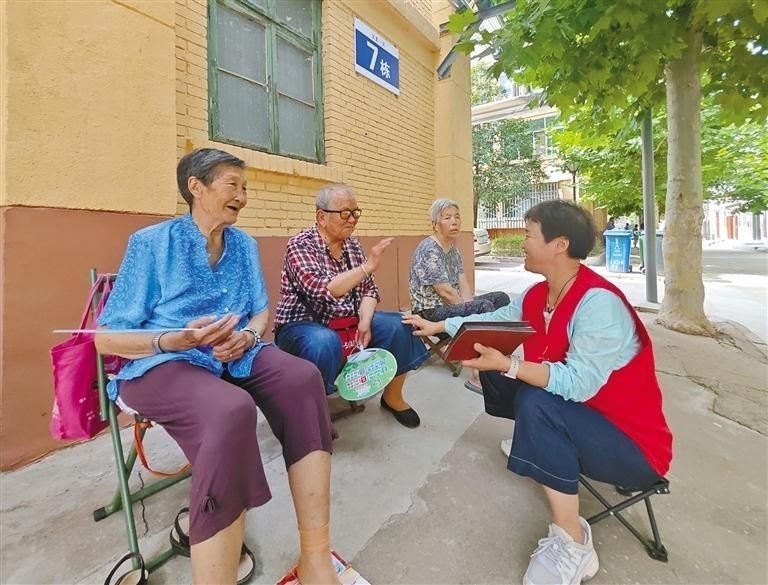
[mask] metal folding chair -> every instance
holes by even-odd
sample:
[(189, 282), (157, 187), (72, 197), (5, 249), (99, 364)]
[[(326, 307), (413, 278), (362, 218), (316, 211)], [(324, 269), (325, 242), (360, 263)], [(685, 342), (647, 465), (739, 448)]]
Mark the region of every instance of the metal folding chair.
[[(97, 379), (100, 402), (100, 414), (103, 421), (108, 420), (118, 478), (118, 486), (111, 502), (93, 511), (94, 521), (99, 521), (116, 512), (123, 510), (129, 552), (140, 553), (133, 509), (133, 504), (165, 489), (189, 477), (191, 470), (187, 470), (177, 475), (154, 482), (131, 493), (128, 481), (134, 467), (138, 454), (136, 440), (132, 445), (126, 458), (124, 454), (117, 414), (117, 408), (109, 399), (106, 392), (107, 378), (104, 368), (104, 361), (101, 355), (97, 354)], [(170, 546), (144, 563), (150, 573), (176, 554)], [(135, 432), (142, 438), (148, 426), (141, 424)], [(92, 284), (96, 282), (97, 272), (94, 268), (90, 270), (90, 280)], [(139, 559), (133, 558), (134, 569), (139, 569)], [(146, 422), (140, 417), (136, 416), (137, 423)], [(93, 300), (98, 305), (98, 298)], [(110, 276), (114, 281), (115, 275)]]
[[(649, 556), (657, 561), (668, 562), (668, 552), (661, 542), (660, 536), (650, 499), (655, 494), (669, 494), (669, 481), (664, 477), (644, 491), (638, 491), (624, 490), (616, 485), (616, 490), (620, 495), (629, 497), (614, 506), (597, 491), (595, 487), (582, 475), (579, 482), (602, 504), (605, 510), (587, 519), (588, 524), (592, 525), (610, 516), (614, 517), (638, 540), (644, 545)], [(621, 514), (623, 510), (642, 501), (644, 501), (653, 537), (652, 540), (645, 537)]]

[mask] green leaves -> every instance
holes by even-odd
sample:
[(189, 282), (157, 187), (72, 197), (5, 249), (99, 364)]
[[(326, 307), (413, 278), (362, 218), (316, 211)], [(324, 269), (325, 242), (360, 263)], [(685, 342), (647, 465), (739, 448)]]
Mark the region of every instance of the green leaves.
[[(705, 45), (697, 56), (704, 104), (702, 114), (702, 160), (705, 197), (738, 197), (753, 209), (764, 205), (768, 186), (768, 153), (766, 123), (768, 112), (768, 0), (519, 0), (515, 8), (506, 14), (502, 30), (481, 33), (482, 42), (489, 45), (498, 59), (491, 71), (497, 77), (504, 71), (513, 81), (542, 89), (548, 103), (559, 109), (566, 129), (555, 137), (565, 159), (577, 157), (583, 162), (581, 174), (589, 181), (582, 194), (617, 214), (640, 211), (641, 201), (639, 118), (649, 107), (659, 114), (654, 122), (654, 143), (658, 201), (663, 210), (666, 178), (666, 107), (665, 66), (683, 55), (693, 31), (701, 31)], [(477, 157), (494, 165), (492, 151)]]
[(768, 4), (763, 0), (752, 0), (751, 4), (752, 12), (756, 22), (762, 26), (768, 25)]
[(475, 199), (492, 209), (502, 202), (510, 202), (529, 194), (532, 184), (545, 179), (539, 156), (533, 152), (533, 136), (528, 122), (517, 120), (503, 120), (473, 127), (473, 162), (474, 172), (473, 176)]
[[(743, 201), (743, 209), (755, 211), (768, 209), (768, 133), (762, 121), (748, 120), (737, 125), (730, 122), (727, 111), (718, 104), (717, 95), (706, 99), (702, 105), (701, 132), (702, 180), (705, 198)], [(553, 139), (559, 149), (562, 159), (575, 159), (581, 161), (582, 197), (608, 209), (609, 215), (625, 215), (642, 210), (641, 145), (638, 125), (631, 120), (622, 131), (612, 134), (591, 132), (589, 112), (580, 112), (565, 122), (563, 129), (553, 134)], [(665, 207), (667, 146), (666, 114), (662, 109), (653, 121), (654, 149), (657, 205), (663, 213)]]
[[(487, 208), (492, 209), (502, 202), (512, 202), (529, 194), (533, 183), (543, 181), (546, 177), (541, 168), (541, 159), (534, 151), (533, 133), (528, 121), (509, 119), (474, 126), (472, 130), (475, 207), (481, 201)], [(502, 97), (500, 87), (486, 69), (476, 65), (472, 71), (472, 103), (486, 103)]]
[(477, 21), (476, 15), (470, 10), (464, 10), (462, 11), (453, 13), (449, 18), (447, 25), (448, 31), (454, 34), (462, 34), (471, 25)]
[[(716, 91), (721, 93), (720, 102), (728, 107), (734, 121), (754, 116), (757, 108), (768, 116), (768, 53), (757, 48), (766, 44), (766, 23), (768, 19), (768, 3), (764, 0), (624, 0), (617, 2), (606, 0), (520, 0), (514, 9), (506, 14), (504, 27), (494, 33), (482, 32), (482, 43), (490, 45), (498, 60), (493, 72), (497, 76), (503, 71), (517, 82), (543, 88), (550, 102), (567, 115), (584, 105), (592, 108), (597, 124), (613, 125), (601, 115), (617, 110), (625, 120), (635, 118), (647, 107), (659, 108), (665, 105), (663, 78), (665, 64), (680, 57), (686, 45), (687, 31), (694, 27), (701, 28), (708, 42), (701, 56), (702, 70), (716, 73), (709, 78), (711, 85), (702, 87), (704, 94)], [(472, 23), (471, 17), (465, 14), (455, 19), (466, 27)], [(468, 51), (473, 41), (467, 40), (460, 45)]]

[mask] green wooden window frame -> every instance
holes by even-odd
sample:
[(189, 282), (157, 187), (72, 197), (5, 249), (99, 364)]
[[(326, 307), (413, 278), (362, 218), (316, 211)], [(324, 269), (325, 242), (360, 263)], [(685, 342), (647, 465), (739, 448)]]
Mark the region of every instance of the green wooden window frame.
[[(307, 35), (292, 29), (286, 21), (278, 18), (277, 4), (291, 0), (208, 0), (208, 55), (209, 135), (213, 140), (288, 157), (320, 163), (325, 163), (323, 114), (321, 44), (321, 13), (320, 0), (311, 0), (311, 30)], [(264, 84), (238, 75), (243, 80), (265, 88), (268, 115), (267, 144), (257, 144), (228, 134), (223, 128), (220, 102), (219, 73), (223, 72), (233, 76), (237, 75), (220, 67), (218, 28), (218, 16), (222, 6), (236, 13), (241, 17), (265, 29), (265, 45), (266, 79)], [(314, 115), (314, 154), (288, 152), (281, 148), (281, 130), (279, 122), (279, 97), (308, 105), (310, 103), (282, 94), (277, 86), (275, 72), (277, 67), (278, 41), (312, 55), (312, 83)]]

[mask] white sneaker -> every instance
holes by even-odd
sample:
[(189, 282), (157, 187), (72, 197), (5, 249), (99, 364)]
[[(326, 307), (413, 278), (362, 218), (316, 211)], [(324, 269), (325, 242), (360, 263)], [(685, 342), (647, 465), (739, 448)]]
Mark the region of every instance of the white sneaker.
[(583, 581), (590, 579), (598, 572), (599, 566), (598, 558), (593, 546), (591, 531), (589, 524), (581, 517), (580, 523), (586, 536), (585, 544), (576, 543), (562, 528), (554, 524), (550, 524), (548, 537), (539, 540), (539, 545), (531, 556), (531, 560), (523, 579), (524, 585), (578, 585)]
[(500, 446), (502, 452), (505, 456), (508, 460), (509, 459), (511, 451), (512, 443), (512, 439), (510, 438), (511, 439), (506, 439), (501, 441)]

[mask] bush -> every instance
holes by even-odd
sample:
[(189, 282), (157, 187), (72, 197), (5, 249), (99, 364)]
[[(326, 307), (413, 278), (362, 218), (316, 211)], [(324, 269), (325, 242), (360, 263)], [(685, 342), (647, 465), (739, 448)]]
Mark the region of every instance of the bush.
[[(491, 242), (493, 255), (503, 257), (524, 257), (523, 246), (524, 236), (520, 235), (504, 235), (493, 239)], [(602, 237), (598, 237), (595, 246), (588, 256), (598, 256), (604, 252), (604, 243)]]
[(523, 252), (522, 245), (525, 237), (521, 235), (504, 235), (493, 239), (491, 243), (492, 245), (492, 252), (495, 256), (518, 257), (523, 257)]

